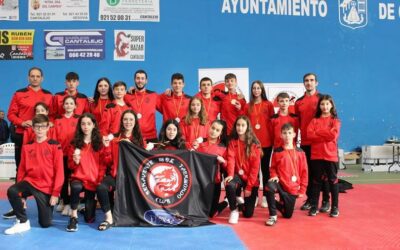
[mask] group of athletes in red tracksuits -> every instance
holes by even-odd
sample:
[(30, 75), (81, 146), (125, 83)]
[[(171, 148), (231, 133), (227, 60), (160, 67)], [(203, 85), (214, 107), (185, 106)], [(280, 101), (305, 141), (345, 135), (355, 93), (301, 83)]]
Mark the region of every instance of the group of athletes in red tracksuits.
[[(145, 71), (139, 70), (134, 73), (135, 86), (129, 89), (122, 80), (112, 84), (106, 77), (98, 79), (92, 99), (78, 92), (79, 75), (70, 71), (66, 76), (66, 90), (53, 95), (41, 87), (44, 72), (35, 66), (28, 73), (29, 86), (16, 91), (12, 98), (7, 117), (15, 127), (15, 156), (17, 167), (16, 183), (9, 188), (7, 193), (12, 209), (2, 216), (6, 218), (17, 218), (16, 223), (4, 233), (13, 234), (29, 230), (30, 224), (25, 211), (26, 197), (33, 195), (38, 205), (39, 223), (43, 228), (51, 225), (53, 207), (59, 204), (57, 209), (70, 217), (66, 230), (72, 232), (78, 231), (78, 208), (81, 192), (85, 193), (85, 222), (93, 222), (95, 217), (96, 196), (105, 215), (104, 220), (97, 228), (102, 231), (111, 228), (113, 224), (112, 210), (113, 198), (109, 193), (115, 189), (118, 160), (118, 143), (122, 140), (128, 141), (148, 150), (158, 149), (173, 150), (193, 150), (217, 156), (218, 169), (215, 179), (215, 189), (209, 217), (217, 215), (228, 205), (230, 210), (229, 223), (238, 224), (240, 209), (245, 217), (252, 217), (257, 202), (259, 183), (259, 173), (261, 167), (263, 190), (262, 207), (268, 207), (269, 215), (266, 225), (273, 226), (277, 221), (277, 209), (286, 219), (292, 216), (296, 199), (307, 195), (307, 199), (301, 208), (313, 217), (319, 212), (329, 212), (331, 217), (338, 217), (338, 149), (337, 144), (340, 126), (332, 96), (317, 93), (317, 76), (311, 72), (303, 76), (306, 93), (295, 102), (294, 110), (291, 109), (291, 97), (285, 91), (276, 96), (278, 112), (268, 99), (262, 81), (254, 81), (251, 86), (251, 95), (249, 104), (237, 90), (237, 79), (233, 73), (225, 75), (225, 90), (213, 90), (212, 80), (206, 77), (200, 80), (200, 92), (191, 98), (182, 91), (185, 85), (183, 74), (176, 73), (171, 76), (171, 88), (161, 94), (146, 89), (148, 79)], [(163, 116), (163, 125), (157, 138), (155, 114), (158, 110)], [(220, 202), (222, 182), (225, 186), (226, 198)], [(322, 206), (318, 211), (320, 190), (324, 192)], [(297, 147), (298, 140), (302, 146)]]

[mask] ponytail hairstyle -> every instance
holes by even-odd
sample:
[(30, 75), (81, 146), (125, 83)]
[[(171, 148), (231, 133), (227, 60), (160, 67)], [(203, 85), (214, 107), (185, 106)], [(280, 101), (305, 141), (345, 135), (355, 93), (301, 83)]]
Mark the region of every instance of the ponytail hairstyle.
[(227, 126), (226, 122), (223, 120), (216, 119), (211, 123), (211, 127), (214, 123), (221, 125), (223, 127), (220, 135), (220, 139), (219, 140), (221, 145), (226, 147), (228, 144)]

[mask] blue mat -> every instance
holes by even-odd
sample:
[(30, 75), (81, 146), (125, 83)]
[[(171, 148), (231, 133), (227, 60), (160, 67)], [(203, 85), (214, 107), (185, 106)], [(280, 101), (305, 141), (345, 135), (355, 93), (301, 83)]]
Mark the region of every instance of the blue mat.
[[(92, 250), (97, 249), (162, 249), (245, 249), (245, 247), (233, 230), (228, 226), (216, 225), (191, 228), (140, 228), (136, 227), (128, 228), (115, 227), (103, 232), (98, 231), (97, 227), (103, 218), (103, 214), (100, 209), (96, 211), (97, 218), (95, 223), (91, 224), (86, 224), (81, 215), (79, 219), (79, 231), (74, 233), (66, 232), (65, 229), (69, 218), (62, 216), (54, 211), (53, 226), (46, 229), (40, 227), (37, 220), (37, 210), (35, 200), (28, 200), (28, 215), (31, 225), (31, 230), (21, 234), (11, 235), (4, 235), (4, 230), (11, 226), (15, 220), (10, 220), (0, 219), (0, 249), (81, 249), (83, 248)], [(9, 210), (10, 206), (7, 200), (0, 200), (0, 212), (3, 213)]]

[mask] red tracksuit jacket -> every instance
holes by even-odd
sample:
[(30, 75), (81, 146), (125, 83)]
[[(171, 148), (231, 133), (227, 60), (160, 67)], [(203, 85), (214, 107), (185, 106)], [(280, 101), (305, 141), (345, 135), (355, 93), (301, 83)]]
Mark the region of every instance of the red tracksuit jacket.
[[(216, 96), (217, 96), (222, 99), (221, 106), (221, 119), (225, 121), (227, 124), (227, 130), (228, 134), (230, 134), (232, 130), (235, 121), (236, 121), (237, 117), (244, 114), (245, 107), (246, 105), (246, 101), (244, 98), (240, 99), (238, 98), (238, 94), (234, 94), (219, 92), (214, 92)], [(241, 109), (240, 110), (236, 109), (236, 108), (232, 103), (233, 100), (239, 101), (241, 105)]]
[(79, 117), (79, 116), (75, 114), (68, 118), (64, 115), (55, 119), (54, 127), (55, 127), (57, 139), (61, 144), (63, 150), (64, 156), (68, 156), (68, 149), (70, 146), (72, 140), (73, 140), (77, 126)]
[(58, 197), (60, 193), (64, 181), (63, 156), (61, 146), (58, 142), (51, 139), (49, 139), (41, 143), (35, 142), (26, 145), (22, 148), (21, 161), (18, 169), (17, 178), (17, 182), (26, 181), (30, 183), (34, 187), (44, 193)]
[[(44, 89), (40, 89), (39, 91), (34, 91), (29, 85), (28, 87), (16, 91), (13, 96), (10, 104), (7, 117), (9, 121), (13, 123), (16, 127), (16, 133), (22, 134), (24, 130), (21, 124), (27, 120), (31, 120), (34, 116), (35, 112), (34, 111), (34, 107), (37, 102), (43, 102), (47, 105), (52, 109), (52, 94), (48, 91)], [(53, 114), (51, 109), (49, 114)]]
[[(35, 141), (36, 136), (34, 132), (32, 127), (30, 127), (26, 129), (25, 130), (23, 133), (23, 145), (25, 145), (27, 144)], [(47, 133), (47, 138), (50, 139), (57, 140), (57, 136), (56, 132), (55, 127), (50, 127)]]
[(101, 124), (102, 118), (105, 112), (104, 111), (106, 106), (112, 102), (108, 99), (100, 99), (99, 97), (97, 104), (93, 103), (95, 102), (89, 104), (89, 112), (93, 114), (95, 117), (98, 124)]
[[(264, 100), (262, 102), (257, 104), (251, 105), (250, 103), (246, 105), (245, 109), (245, 113), (250, 120), (253, 130), (257, 137), (260, 142), (261, 146), (264, 148), (268, 147), (272, 147), (273, 143), (273, 138), (272, 134), (270, 117), (274, 115), (274, 109), (273, 105), (270, 101)], [(259, 127), (256, 125), (259, 124)]]
[(322, 94), (320, 94), (316, 92), (313, 96), (309, 96), (305, 94), (301, 97), (295, 102), (295, 114), (298, 115), (299, 119), (300, 128), (301, 134), (301, 145), (311, 145), (311, 141), (309, 139), (307, 135), (307, 128), (310, 122), (314, 117), (316, 112), (319, 99), (321, 95)]
[(331, 117), (321, 117), (312, 119), (307, 129), (308, 138), (311, 142), (311, 160), (323, 160), (335, 162), (338, 162), (338, 146), (337, 141), (339, 136), (340, 128), (341, 124), (339, 120)]
[[(274, 149), (272, 156), (270, 171), (270, 178), (279, 177), (279, 182), (284, 190), (289, 193), (293, 195), (304, 194), (307, 188), (308, 180), (308, 170), (306, 157), (304, 152), (300, 148), (296, 148), (292, 150), (286, 150), (281, 147)], [(295, 181), (291, 180), (293, 176), (296, 176)]]
[(118, 132), (120, 128), (120, 122), (122, 114), (124, 111), (129, 109), (131, 108), (127, 105), (121, 106), (114, 102), (107, 105), (105, 110), (100, 124), (99, 125), (100, 131), (102, 135), (114, 134)]
[[(227, 168), (228, 176), (232, 176), (237, 175), (246, 183), (246, 190), (251, 191), (253, 187), (258, 187), (259, 185), (258, 172), (259, 174), (261, 155), (261, 150), (260, 145), (253, 144), (251, 147), (251, 154), (249, 158), (246, 157), (245, 150), (245, 143), (238, 139), (234, 139), (229, 142), (227, 153)], [(244, 172), (241, 174), (239, 173)]]
[[(65, 92), (59, 92), (54, 95), (53, 100), (53, 112), (55, 117), (63, 115), (65, 111), (63, 107), (63, 101), (66, 96), (68, 96), (67, 90), (63, 91)], [(89, 103), (86, 95), (77, 92), (74, 96), (76, 99), (76, 108), (74, 112), (76, 114), (80, 115), (86, 112), (89, 112)]]
[(73, 180), (78, 180), (82, 182), (85, 189), (92, 191), (96, 191), (97, 184), (100, 184), (104, 176), (105, 171), (106, 167), (103, 160), (106, 153), (104, 147), (103, 147), (97, 152), (92, 148), (91, 144), (85, 144), (83, 148), (80, 151), (81, 158), (79, 164), (76, 164), (73, 160), (73, 154), (75, 150), (74, 146), (69, 147), (68, 162), (69, 160), (69, 167), (72, 171), (71, 178)]
[(293, 125), (295, 133), (296, 133), (296, 137), (294, 140), (294, 145), (296, 144), (296, 140), (298, 131), (299, 124), (298, 121), (298, 117), (294, 114), (290, 113), (290, 114), (286, 116), (282, 116), (279, 112), (271, 117), (271, 127), (273, 142), (273, 147), (275, 148), (282, 147), (283, 145), (283, 141), (281, 138), (281, 129), (283, 125), (287, 123), (291, 123)]
[(174, 119), (179, 118), (181, 122), (182, 121), (188, 112), (189, 104), (191, 97), (182, 93), (182, 95), (181, 96), (177, 96), (173, 94), (171, 95), (173, 96), (168, 96), (162, 93), (159, 97), (157, 105), (157, 109), (163, 116), (163, 123), (169, 119)]
[(204, 125), (199, 124), (201, 123), (199, 118), (192, 118), (192, 122), (191, 124), (187, 124), (184, 118), (180, 123), (180, 125), (182, 133), (182, 137), (186, 142), (186, 147), (191, 150), (193, 143), (197, 138), (202, 137), (203, 139), (207, 137), (209, 128), (209, 124), (208, 122)]
[[(226, 147), (218, 143), (213, 144), (207, 141), (201, 143), (196, 151), (222, 157), (226, 160), (227, 159), (226, 150), (227, 152)], [(216, 172), (215, 181), (215, 183), (221, 183), (222, 179), (220, 168), (222, 167), (226, 172), (227, 164), (227, 162), (223, 164), (217, 164), (218, 168)]]
[(198, 97), (202, 99), (205, 110), (207, 114), (207, 118), (210, 123), (217, 119), (219, 112), (220, 114), (221, 106), (221, 101), (222, 101), (219, 97), (212, 94), (210, 98), (205, 98), (200, 92), (196, 94), (196, 97)]
[(139, 123), (143, 138), (145, 140), (157, 138), (156, 121), (156, 108), (158, 100), (158, 94), (155, 92), (147, 90), (143, 91), (138, 91), (134, 90), (132, 94), (125, 95), (124, 99), (127, 104), (134, 110), (136, 114), (140, 114), (141, 118), (139, 119)]

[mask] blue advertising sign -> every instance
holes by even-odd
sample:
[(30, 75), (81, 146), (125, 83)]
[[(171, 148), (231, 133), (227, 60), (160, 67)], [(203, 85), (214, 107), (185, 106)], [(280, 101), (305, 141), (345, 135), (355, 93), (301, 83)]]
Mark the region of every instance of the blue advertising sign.
[(45, 30), (45, 59), (48, 60), (103, 60), (105, 56), (105, 30)]

